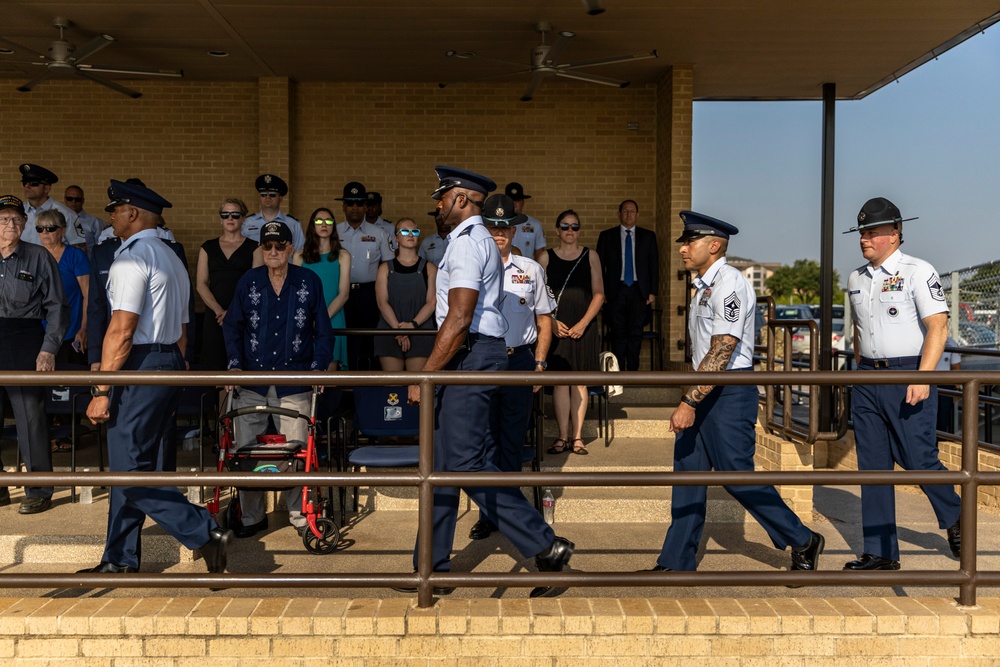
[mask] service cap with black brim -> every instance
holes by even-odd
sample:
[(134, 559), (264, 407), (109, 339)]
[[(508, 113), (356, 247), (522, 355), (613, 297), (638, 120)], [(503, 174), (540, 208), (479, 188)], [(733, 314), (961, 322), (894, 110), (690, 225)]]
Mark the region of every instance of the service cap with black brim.
[(863, 231), (868, 229), (890, 224), (895, 224), (920, 219), (916, 217), (903, 219), (900, 210), (889, 200), (882, 197), (876, 197), (865, 202), (857, 217), (858, 225), (847, 230), (843, 234)]
[(127, 204), (137, 208), (149, 211), (157, 215), (161, 215), (163, 209), (172, 207), (171, 203), (151, 189), (142, 185), (115, 180), (111, 180), (107, 192), (110, 202), (105, 208), (105, 212), (111, 212), (120, 205)]
[(688, 210), (680, 211), (679, 215), (684, 223), (684, 230), (675, 242), (682, 243), (706, 236), (728, 239), (739, 232), (738, 228), (731, 224), (704, 214)]
[(485, 226), (490, 227), (503, 228), (515, 226), (522, 224), (527, 220), (527, 214), (515, 214), (514, 209), (514, 200), (506, 194), (496, 194), (489, 197), (484, 203), (482, 216)]
[(461, 168), (437, 165), (435, 169), (440, 184), (431, 195), (432, 199), (440, 200), (444, 193), (456, 187), (487, 195), (498, 187), (496, 183), (487, 177)]

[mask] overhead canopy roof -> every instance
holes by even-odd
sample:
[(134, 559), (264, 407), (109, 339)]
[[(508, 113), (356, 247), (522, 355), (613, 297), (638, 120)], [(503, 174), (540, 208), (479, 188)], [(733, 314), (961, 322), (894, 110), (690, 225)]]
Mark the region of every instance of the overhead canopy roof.
[[(998, 20), (997, 0), (798, 0), (682, 0), (593, 0), (607, 9), (602, 15), (589, 16), (580, 0), (148, 0), (3, 0), (0, 34), (13, 54), (0, 54), (0, 85), (12, 87), (40, 73), (40, 66), (14, 63), (32, 58), (9, 41), (41, 54), (58, 35), (51, 20), (58, 15), (74, 22), (65, 37), (79, 48), (101, 33), (111, 34), (117, 41), (85, 61), (91, 64), (183, 70), (186, 78), (201, 80), (245, 80), (265, 76), (287, 76), (298, 81), (381, 81), (455, 84), (527, 68), (532, 47), (541, 42), (534, 25), (543, 20), (554, 26), (548, 44), (561, 29), (577, 33), (563, 53), (562, 63), (657, 50), (659, 58), (591, 68), (585, 71), (638, 83), (654, 81), (672, 62), (695, 65), (695, 99), (818, 99), (824, 82), (836, 82), (838, 98), (860, 98)], [(447, 50), (477, 54), (467, 59), (444, 56)], [(496, 80), (528, 81), (528, 73)], [(224, 59), (207, 55), (212, 50), (229, 52)]]

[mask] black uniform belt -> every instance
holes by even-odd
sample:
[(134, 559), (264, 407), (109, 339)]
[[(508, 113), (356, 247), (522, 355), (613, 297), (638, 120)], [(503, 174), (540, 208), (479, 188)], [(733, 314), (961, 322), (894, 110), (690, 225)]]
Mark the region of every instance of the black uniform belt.
[(743, 372), (752, 371), (755, 369), (752, 367), (745, 367), (741, 368), (735, 368), (727, 369), (728, 372)]
[(350, 288), (352, 290), (360, 289), (360, 288), (369, 286), (370, 285), (374, 285), (374, 282), (371, 282), (367, 283), (351, 283)]
[(153, 353), (180, 351), (176, 344), (164, 344), (156, 343), (154, 344), (134, 344), (131, 349), (137, 352), (155, 352)]
[(532, 346), (528, 344), (514, 347), (507, 347), (506, 350), (508, 356), (512, 356), (516, 354), (520, 353), (524, 351), (531, 351)]
[(479, 342), (494, 342), (498, 341), (502, 342), (503, 338), (481, 334), (477, 332), (469, 332), (467, 335), (464, 343), (458, 348), (461, 350), (471, 350), (472, 346)]
[(868, 366), (877, 369), (884, 369), (895, 368), (906, 366), (919, 365), (921, 358), (920, 356), (907, 356), (903, 357), (899, 357), (878, 359), (874, 359), (866, 357), (861, 357), (860, 366)]

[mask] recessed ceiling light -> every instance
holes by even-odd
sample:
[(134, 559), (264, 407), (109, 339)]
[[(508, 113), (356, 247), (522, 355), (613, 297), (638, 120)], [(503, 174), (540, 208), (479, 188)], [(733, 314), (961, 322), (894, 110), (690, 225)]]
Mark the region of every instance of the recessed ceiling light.
[(207, 52), (209, 56), (221, 58), (230, 56), (229, 52), (221, 50), (212, 50)]
[(15, 53), (16, 52), (12, 49), (8, 48), (0, 48), (0, 55), (11, 55)]

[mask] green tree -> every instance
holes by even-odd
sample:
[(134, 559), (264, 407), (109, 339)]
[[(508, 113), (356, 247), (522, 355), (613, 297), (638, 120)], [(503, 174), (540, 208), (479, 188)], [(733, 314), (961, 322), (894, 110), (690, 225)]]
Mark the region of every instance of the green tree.
[[(820, 294), (821, 274), (821, 267), (817, 261), (808, 259), (799, 259), (794, 262), (792, 266), (783, 266), (776, 270), (767, 281), (767, 287), (776, 302), (782, 302), (787, 298), (793, 296), (803, 303), (809, 304), (818, 302)], [(834, 292), (830, 296), (833, 302), (842, 301), (839, 288), (840, 280), (838, 273), (834, 270), (833, 275)]]

